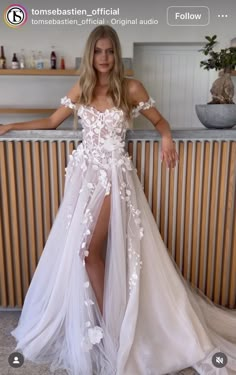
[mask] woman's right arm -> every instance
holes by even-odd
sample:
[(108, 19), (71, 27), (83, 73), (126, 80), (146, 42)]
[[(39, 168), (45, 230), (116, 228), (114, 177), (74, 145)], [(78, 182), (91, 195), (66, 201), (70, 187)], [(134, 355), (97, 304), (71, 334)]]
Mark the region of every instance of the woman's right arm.
[[(26, 122), (13, 123), (5, 125), (0, 126), (0, 136), (11, 130), (30, 130), (39, 129), (37, 130), (44, 129), (55, 129), (67, 118), (73, 113), (73, 109), (64, 106), (60, 106), (50, 117), (42, 119), (34, 120)], [(67, 95), (71, 100), (72, 102), (76, 102), (80, 95), (79, 80), (70, 90)]]

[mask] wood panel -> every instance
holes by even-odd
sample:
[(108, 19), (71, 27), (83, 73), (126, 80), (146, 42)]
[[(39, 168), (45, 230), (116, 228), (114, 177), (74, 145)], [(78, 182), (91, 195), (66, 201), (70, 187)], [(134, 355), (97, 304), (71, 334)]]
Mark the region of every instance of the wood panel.
[[(160, 141), (135, 139), (128, 142), (128, 148), (153, 214), (169, 252), (174, 258), (184, 277), (199, 288), (213, 301), (227, 307), (236, 308), (236, 194), (235, 190), (236, 178), (236, 141), (212, 140), (175, 140), (179, 156), (179, 161), (175, 169), (169, 170), (160, 159)], [(30, 140), (0, 140), (0, 165), (1, 169), (0, 196), (0, 294), (2, 307), (22, 306), (23, 300), (48, 236), (63, 196), (65, 168), (68, 156), (80, 141), (74, 140)]]

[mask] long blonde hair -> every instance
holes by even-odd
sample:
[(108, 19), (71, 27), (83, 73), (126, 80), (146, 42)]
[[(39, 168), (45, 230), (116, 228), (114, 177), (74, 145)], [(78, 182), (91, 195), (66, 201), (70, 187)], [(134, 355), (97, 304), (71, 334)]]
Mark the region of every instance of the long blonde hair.
[(92, 103), (95, 88), (97, 81), (97, 77), (96, 72), (93, 66), (94, 52), (97, 41), (103, 38), (109, 38), (112, 42), (114, 54), (114, 66), (109, 76), (109, 84), (108, 95), (112, 98), (114, 105), (124, 111), (128, 119), (130, 119), (132, 106), (128, 99), (128, 93), (127, 80), (124, 74), (124, 68), (122, 58), (121, 47), (118, 35), (112, 27), (108, 25), (100, 25), (91, 32), (86, 43), (85, 49), (80, 68), (81, 73), (80, 76), (80, 81), (81, 95), (77, 103), (88, 105)]

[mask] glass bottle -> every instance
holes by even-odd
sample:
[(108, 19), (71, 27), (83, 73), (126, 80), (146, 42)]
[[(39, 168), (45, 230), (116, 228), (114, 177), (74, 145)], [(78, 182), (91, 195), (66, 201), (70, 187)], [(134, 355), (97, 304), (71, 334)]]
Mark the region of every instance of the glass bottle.
[(50, 47), (52, 48), (50, 59), (51, 63), (51, 69), (56, 69), (57, 67), (57, 59), (56, 54), (54, 50), (55, 46)]
[(20, 69), (24, 69), (25, 67), (25, 60), (24, 49), (21, 49), (21, 52), (19, 60)]
[(30, 63), (30, 67), (31, 69), (35, 69), (36, 67), (36, 59), (35, 52), (33, 49), (31, 52)]
[(35, 55), (35, 51), (32, 50), (31, 52), (30, 59), (30, 67), (31, 69), (35, 69), (36, 67), (36, 60), (35, 62), (36, 58)]
[(39, 69), (43, 69), (44, 67), (44, 63), (42, 53), (43, 52), (39, 51), (38, 54), (36, 62), (36, 68)]
[(19, 69), (19, 62), (17, 58), (16, 53), (13, 53), (12, 64), (12, 69)]
[(60, 68), (64, 70), (65, 68), (65, 61), (64, 57), (61, 57), (61, 61)]
[(4, 52), (4, 46), (1, 46), (1, 50), (0, 63), (0, 69), (6, 69), (6, 60)]

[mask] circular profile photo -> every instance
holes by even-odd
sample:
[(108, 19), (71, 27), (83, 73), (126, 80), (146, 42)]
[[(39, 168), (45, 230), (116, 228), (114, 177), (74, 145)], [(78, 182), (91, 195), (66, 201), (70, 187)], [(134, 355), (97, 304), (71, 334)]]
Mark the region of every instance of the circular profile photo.
[(27, 12), (24, 6), (23, 6), (19, 4), (12, 4), (7, 8), (5, 9), (4, 14), (4, 20), (5, 22), (9, 27), (16, 28), (23, 26), (26, 23), (27, 19)]

